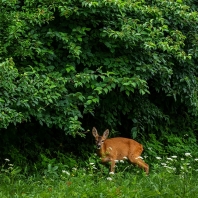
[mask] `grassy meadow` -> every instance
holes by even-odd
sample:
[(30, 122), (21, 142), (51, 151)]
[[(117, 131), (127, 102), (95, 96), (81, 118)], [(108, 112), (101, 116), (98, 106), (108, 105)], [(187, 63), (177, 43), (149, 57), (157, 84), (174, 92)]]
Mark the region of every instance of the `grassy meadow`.
[(76, 166), (72, 168), (69, 168), (63, 164), (54, 165), (48, 164), (45, 170), (31, 174), (26, 174), (25, 169), (22, 169), (12, 164), (9, 159), (5, 159), (5, 163), (2, 165), (0, 175), (0, 198), (7, 198), (70, 198), (76, 197), (81, 198), (113, 198), (117, 197), (132, 198), (154, 197), (171, 198), (193, 198), (197, 197), (198, 191), (198, 158), (193, 157), (190, 153), (184, 153), (183, 157), (174, 156), (166, 157), (156, 157), (150, 164), (150, 173), (148, 177), (141, 169), (130, 164), (126, 161), (121, 160), (116, 165), (116, 174), (109, 174), (108, 170), (108, 166), (104, 166), (98, 163), (96, 155), (87, 160), (84, 166)]

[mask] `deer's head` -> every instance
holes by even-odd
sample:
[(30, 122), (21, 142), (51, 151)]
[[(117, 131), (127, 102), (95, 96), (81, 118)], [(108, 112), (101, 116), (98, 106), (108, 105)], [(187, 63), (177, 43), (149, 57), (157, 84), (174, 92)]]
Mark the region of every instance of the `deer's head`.
[(95, 137), (97, 149), (101, 149), (102, 146), (104, 142), (107, 138), (109, 134), (109, 130), (108, 129), (104, 131), (103, 135), (101, 136), (99, 136), (96, 128), (94, 127), (93, 126), (92, 133), (94, 137)]

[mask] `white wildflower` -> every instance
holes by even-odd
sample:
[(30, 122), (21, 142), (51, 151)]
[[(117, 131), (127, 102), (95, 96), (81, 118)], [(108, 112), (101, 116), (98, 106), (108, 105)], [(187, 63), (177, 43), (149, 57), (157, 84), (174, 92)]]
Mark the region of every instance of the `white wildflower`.
[(62, 173), (64, 173), (68, 175), (70, 175), (70, 173), (68, 171), (62, 170)]
[(182, 162), (184, 159), (185, 158), (181, 158)]
[(192, 153), (185, 153), (185, 157), (186, 155), (187, 157), (192, 155), (190, 154)]
[(174, 159), (170, 158), (168, 158), (166, 159), (172, 161)]
[(112, 181), (112, 178), (111, 177), (107, 177), (107, 180)]
[(90, 165), (94, 165), (94, 163), (89, 163)]
[(10, 160), (6, 158), (5, 161), (9, 162)]
[(148, 156), (146, 155), (144, 156), (145, 160)]
[(162, 166), (166, 166), (168, 164), (164, 163), (161, 163)]
[(173, 156), (171, 157), (176, 159), (177, 157), (178, 156)]
[(68, 171), (64, 172), (68, 175), (70, 175), (70, 173)]
[(115, 173), (113, 172), (109, 172), (110, 175), (113, 175)]
[(193, 159), (196, 161), (198, 161), (198, 158)]
[(126, 157), (124, 157), (122, 158), (127, 160), (129, 158)]
[(163, 158), (159, 157), (156, 157), (156, 159), (161, 160)]
[(120, 160), (120, 163), (124, 163), (124, 160)]
[(114, 160), (116, 164), (117, 162), (118, 164), (119, 160)]

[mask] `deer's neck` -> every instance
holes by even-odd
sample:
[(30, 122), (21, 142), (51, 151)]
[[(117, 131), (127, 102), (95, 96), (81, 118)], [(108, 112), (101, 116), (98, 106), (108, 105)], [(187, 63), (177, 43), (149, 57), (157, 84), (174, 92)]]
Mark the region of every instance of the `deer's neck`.
[(106, 155), (106, 147), (104, 142), (103, 144), (102, 144), (100, 149), (98, 149), (98, 155), (102, 157), (102, 156)]

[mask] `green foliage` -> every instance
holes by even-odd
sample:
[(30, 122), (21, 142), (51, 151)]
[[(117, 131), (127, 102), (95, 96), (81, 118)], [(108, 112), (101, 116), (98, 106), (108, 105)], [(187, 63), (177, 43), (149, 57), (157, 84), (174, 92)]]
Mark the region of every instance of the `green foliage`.
[(83, 131), (89, 127), (92, 120), (97, 121), (97, 125), (107, 125), (114, 129), (125, 124), (125, 130), (132, 132), (134, 136), (148, 128), (148, 130), (161, 130), (164, 122), (168, 122), (171, 114), (177, 115), (182, 108), (187, 114), (197, 116), (197, 60), (198, 53), (197, 46), (197, 31), (198, 15), (193, 1), (167, 1), (163, 0), (147, 1), (134, 1), (110, 0), (87, 1), (82, 0), (68, 1), (57, 0), (53, 1), (1, 1), (0, 6), (0, 76), (1, 80), (0, 107), (0, 128), (6, 128), (10, 125), (31, 121), (33, 117), (43, 125), (59, 128), (72, 135), (84, 135)]
[[(8, 158), (14, 161), (14, 165), (3, 161), (0, 173), (0, 197), (124, 197), (196, 197), (198, 192), (197, 183), (197, 123), (198, 104), (197, 95), (198, 85), (197, 81), (198, 33), (198, 17), (196, 1), (190, 0), (155, 0), (151, 1), (137, 0), (44, 0), (28, 0), (24, 1), (10, 0), (2, 0), (0, 4), (0, 133), (0, 150), (1, 160)], [(118, 163), (116, 175), (108, 175), (108, 167), (101, 165), (98, 157), (93, 154), (93, 140), (88, 132), (95, 125), (103, 131), (107, 126), (112, 130), (111, 136), (127, 136), (135, 138), (144, 145), (144, 160), (150, 165), (151, 174), (148, 178), (136, 168), (126, 163)], [(75, 136), (86, 136), (86, 140)]]
[[(93, 175), (93, 170), (94, 164), (89, 164), (83, 167), (78, 168), (74, 168), (71, 170), (62, 170), (59, 174), (57, 171), (57, 167), (49, 165), (45, 175), (38, 175), (23, 177), (17, 172), (15, 179), (10, 183), (7, 177), (12, 179), (12, 176), (1, 170), (0, 179), (0, 194), (2, 198), (13, 197), (70, 197), (108, 197), (125, 197), (129, 198), (134, 197), (138, 198), (147, 197), (184, 197), (188, 198), (196, 196), (198, 192), (197, 181), (198, 171), (196, 163), (188, 163), (197, 160), (187, 156), (181, 161), (174, 156), (173, 156), (165, 161), (167, 165), (161, 159), (155, 160), (156, 165), (152, 170), (151, 174), (148, 176), (135, 171), (131, 172), (125, 171), (116, 173), (112, 175), (101, 174), (100, 169), (94, 169), (95, 173)], [(178, 162), (181, 168), (181, 172), (177, 172), (175, 167)], [(15, 169), (14, 165), (12, 169)]]
[(149, 134), (149, 138), (148, 139), (143, 141), (145, 148), (144, 156), (146, 156), (146, 158), (152, 162), (156, 156), (161, 156), (161, 157), (169, 155), (168, 156), (174, 155), (179, 157), (183, 157), (185, 154), (186, 153), (193, 153), (193, 157), (198, 151), (197, 146), (197, 140), (193, 133), (189, 133), (191, 132), (179, 136), (178, 134), (163, 133), (163, 136), (162, 136), (157, 139), (156, 135), (154, 134)]

